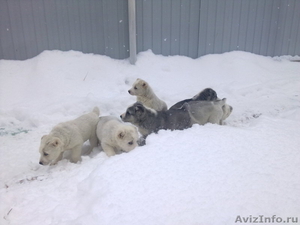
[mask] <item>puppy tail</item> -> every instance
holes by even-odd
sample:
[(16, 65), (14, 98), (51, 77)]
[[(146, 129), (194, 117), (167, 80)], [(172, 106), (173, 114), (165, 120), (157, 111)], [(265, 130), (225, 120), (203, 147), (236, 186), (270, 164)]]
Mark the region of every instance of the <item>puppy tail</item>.
[(100, 115), (100, 111), (98, 107), (94, 107), (93, 112), (97, 114), (99, 116)]

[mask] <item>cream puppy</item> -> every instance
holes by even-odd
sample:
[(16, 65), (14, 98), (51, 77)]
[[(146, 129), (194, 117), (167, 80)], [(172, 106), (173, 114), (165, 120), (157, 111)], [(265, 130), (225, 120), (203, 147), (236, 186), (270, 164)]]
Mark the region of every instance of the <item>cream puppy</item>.
[(40, 159), (39, 164), (44, 165), (51, 165), (55, 164), (62, 159), (63, 153), (67, 150), (71, 150), (71, 162), (75, 163), (81, 160), (81, 154), (83, 143), (88, 140), (90, 141), (90, 151), (97, 146), (98, 142), (96, 134), (96, 128), (99, 118), (99, 108), (95, 107), (93, 111), (87, 114), (81, 116), (76, 119), (66, 122), (61, 123), (55, 126), (49, 134), (42, 137), (40, 146), (39, 150), (40, 154)]
[(143, 80), (138, 78), (135, 82), (130, 90), (128, 90), (129, 94), (136, 96), (137, 96), (137, 101), (142, 103), (145, 106), (156, 110), (157, 111), (165, 111), (167, 110), (167, 106), (165, 102), (159, 99), (155, 94), (150, 86), (147, 82)]
[(196, 124), (203, 125), (207, 123), (219, 124), (220, 125), (222, 124), (222, 120), (227, 116), (223, 116), (225, 111), (227, 114), (227, 110), (226, 106), (224, 109), (224, 107), (226, 103), (226, 98), (221, 99), (223, 100), (207, 101), (191, 101), (187, 103), (184, 103), (183, 107), (186, 108), (191, 118), (192, 124)]
[(101, 146), (103, 150), (108, 156), (112, 156), (116, 154), (120, 154), (122, 152), (128, 152), (134, 149), (137, 145), (138, 135), (137, 128), (133, 126), (122, 123), (118, 118), (111, 116), (103, 116), (105, 117), (100, 117), (96, 132)]

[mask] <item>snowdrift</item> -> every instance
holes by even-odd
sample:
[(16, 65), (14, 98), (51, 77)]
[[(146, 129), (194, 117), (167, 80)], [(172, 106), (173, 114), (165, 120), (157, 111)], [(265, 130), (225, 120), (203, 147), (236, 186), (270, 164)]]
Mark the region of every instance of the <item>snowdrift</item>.
[[(287, 222), (287, 217), (300, 217), (300, 139), (299, 135), (300, 119), (300, 63), (288, 61), (286, 57), (271, 58), (243, 52), (234, 52), (206, 56), (196, 59), (179, 56), (166, 57), (155, 55), (150, 51), (139, 53), (136, 66), (130, 65), (127, 60), (115, 60), (108, 57), (77, 52), (45, 51), (36, 57), (23, 61), (0, 60), (0, 223), (15, 225), (55, 224), (64, 225), (84, 224), (121, 225), (154, 225), (231, 224), (240, 223), (239, 218), (266, 217), (276, 216)], [(127, 109), (136, 99), (127, 92), (137, 77), (148, 81), (156, 94), (170, 106), (179, 101), (193, 96), (203, 89), (209, 87), (217, 91), (219, 98), (227, 97), (227, 103), (233, 106), (233, 112), (224, 126), (208, 124), (203, 126), (196, 125), (184, 131), (161, 131), (148, 137), (146, 146), (139, 147), (129, 153), (108, 158), (99, 148), (94, 148), (92, 155), (84, 156), (82, 163), (72, 164), (66, 159), (53, 166), (38, 166), (40, 138), (58, 123), (73, 119), (98, 105), (102, 115), (120, 116)]]

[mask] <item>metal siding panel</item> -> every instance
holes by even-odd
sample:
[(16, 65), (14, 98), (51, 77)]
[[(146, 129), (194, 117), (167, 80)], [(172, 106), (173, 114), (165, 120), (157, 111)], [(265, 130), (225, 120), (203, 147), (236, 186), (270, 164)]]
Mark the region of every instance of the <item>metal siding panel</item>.
[(152, 38), (153, 36), (152, 43), (152, 48), (153, 52), (157, 54), (161, 54), (162, 52), (162, 0), (152, 1), (153, 6), (152, 15)]
[(145, 0), (147, 1), (143, 1), (143, 41), (144, 47), (141, 49), (144, 50), (152, 49), (153, 32), (152, 25), (152, 4), (150, 0)]
[(173, 25), (171, 19), (171, 7), (172, 9), (171, 1), (173, 0), (163, 0), (162, 3), (162, 42), (162, 46), (161, 53), (166, 56), (171, 54), (171, 30), (173, 27)]
[(68, 1), (64, 0), (55, 0), (55, 8), (57, 12), (57, 21), (59, 21), (58, 30), (58, 34), (60, 38), (60, 50), (64, 51), (72, 49), (71, 48), (71, 43), (70, 45), (71, 40), (69, 28), (69, 22), (67, 10), (68, 5)]
[(128, 1), (118, 1), (118, 14), (117, 12), (118, 17), (118, 21), (119, 39), (118, 38), (119, 46), (119, 55), (118, 57), (119, 59), (124, 58), (128, 58), (129, 56), (129, 25), (128, 20), (129, 22), (128, 13)]
[(37, 50), (39, 53), (46, 49), (49, 49), (48, 43), (47, 26), (45, 22), (45, 14), (43, 1), (38, 1), (32, 0), (33, 20), (34, 25), (36, 32), (35, 34), (36, 38), (36, 44)]
[(284, 13), (284, 18), (283, 22), (281, 26), (281, 31), (282, 29), (283, 35), (282, 44), (280, 52), (281, 55), (287, 55), (289, 51), (288, 50), (291, 43), (292, 22), (293, 21), (294, 11), (294, 5), (293, 1), (290, 0), (283, 3)]
[(241, 1), (234, 1), (233, 8), (233, 17), (231, 29), (231, 36), (230, 45), (229, 49), (232, 50), (239, 50), (238, 42), (239, 38), (240, 23), (241, 9)]
[(55, 1), (50, 1), (44, 0), (45, 18), (46, 27), (47, 31), (48, 43), (48, 50), (53, 50), (60, 49), (61, 41), (59, 36), (58, 27), (57, 12), (56, 8)]
[(33, 14), (32, 10), (31, 1), (27, 0), (28, 1), (22, 1), (20, 2), (21, 12), (21, 18), (23, 30), (25, 47), (26, 49), (26, 56), (25, 54), (22, 59), (31, 58), (38, 54), (38, 52), (36, 44), (36, 40), (35, 29), (33, 19)]
[(249, 14), (249, 5), (250, 1), (243, 1), (241, 2), (240, 11), (239, 27), (237, 45), (239, 50), (245, 51), (246, 49), (247, 30), (248, 29), (247, 25)]
[(226, 1), (217, 1), (216, 12), (215, 32), (214, 45), (214, 53), (221, 53), (223, 52), (223, 48), (224, 32), (225, 34), (224, 27), (224, 20), (226, 13), (224, 9), (225, 9), (225, 7)]
[(105, 50), (105, 41), (104, 24), (103, 7), (103, 1), (93, 1), (94, 5), (93, 4), (92, 12), (94, 20), (93, 25), (93, 48), (97, 54), (104, 54)]
[(262, 3), (265, 3), (263, 2), (259, 4), (257, 4), (256, 11), (256, 15), (254, 23), (255, 25), (254, 36), (253, 43), (254, 43), (253, 47), (252, 52), (257, 53), (261, 52), (260, 51), (261, 45), (261, 36), (263, 28), (264, 12), (264, 8), (262, 7)]
[(274, 54), (276, 55), (280, 55), (282, 47), (283, 42), (283, 38), (284, 32), (283, 34), (284, 29), (283, 27), (286, 15), (285, 11), (284, 2), (280, 1), (280, 4), (278, 8), (279, 12), (278, 18), (277, 31), (275, 47)]
[[(300, 23), (298, 23), (297, 34), (295, 45), (295, 49), (294, 53), (291, 54), (295, 55), (298, 55), (299, 57), (300, 53)], [(298, 22), (300, 19), (300, 17), (299, 19)]]
[(115, 58), (118, 58), (118, 41), (119, 37), (118, 22), (118, 18), (116, 14), (117, 10), (117, 0), (111, 0), (110, 3), (111, 4), (105, 4), (107, 8), (106, 7), (107, 15), (106, 13), (107, 18), (106, 23), (107, 21), (107, 29), (108, 33), (107, 34), (108, 42), (107, 46), (108, 46), (107, 52), (108, 50), (108, 55), (109, 55)]
[(181, 0), (180, 21), (180, 44), (179, 55), (184, 55), (188, 56), (188, 49), (189, 41), (188, 43), (189, 37), (189, 15), (190, 11), (189, 2), (186, 0)]
[(224, 18), (224, 25), (223, 33), (224, 31), (223, 38), (222, 52), (226, 52), (231, 50), (230, 45), (232, 33), (233, 15), (233, 10), (234, 0), (226, 0), (225, 3), (224, 9), (225, 13)]
[(208, 4), (207, 13), (208, 11), (207, 20), (207, 25), (206, 36), (205, 53), (214, 53), (214, 46), (216, 34), (216, 23), (217, 5), (217, 1), (219, 0), (211, 0), (207, 2), (209, 3)]
[(0, 54), (0, 59), (11, 59), (16, 58), (14, 50), (14, 45), (13, 41), (11, 25), (9, 13), (8, 2), (6, 1), (2, 2), (1, 1), (0, 14), (0, 45), (1, 49)]
[(249, 21), (247, 21), (246, 40), (245, 47), (245, 51), (252, 52), (254, 44), (254, 39), (255, 27), (256, 29), (255, 24), (254, 22), (256, 18), (258, 1), (256, 0), (251, 0), (253, 1), (249, 1), (249, 6), (248, 10), (249, 12), (247, 20)]
[(21, 16), (20, 2), (18, 1), (8, 1), (8, 4), (9, 18), (11, 22), (11, 28), (14, 51), (16, 59), (24, 59), (26, 56), (26, 50), (24, 38), (23, 28)]
[(276, 0), (270, 2), (272, 2), (271, 21), (271, 23), (269, 29), (268, 45), (267, 48), (268, 55), (274, 56), (275, 52), (276, 41), (277, 37), (278, 29), (279, 18), (280, 0), (274, 1)]
[(136, 1), (136, 24), (137, 42), (137, 52), (142, 51), (143, 51), (144, 44), (143, 41), (143, 8), (143, 2), (141, 1)]
[(208, 6), (209, 2), (206, 0), (202, 0), (200, 4), (200, 16), (199, 29), (199, 33), (198, 38), (199, 36), (198, 47), (198, 56), (205, 55), (207, 51), (206, 52), (207, 34), (206, 36), (207, 31), (208, 21)]
[(82, 52), (87, 53), (89, 53), (88, 49), (89, 37), (88, 29), (89, 25), (87, 20), (87, 16), (85, 12), (86, 11), (86, 7), (89, 3), (89, 1), (77, 1), (79, 22), (80, 32), (81, 42), (81, 46)]
[(172, 25), (171, 34), (171, 47), (170, 54), (173, 55), (179, 54), (180, 46), (180, 16), (181, 18), (180, 10), (181, 6), (180, 1), (171, 1), (171, 27)]
[(290, 37), (291, 40), (288, 49), (289, 54), (294, 55), (298, 54), (299, 56), (300, 54), (300, 21), (300, 1), (295, 0), (293, 6), (293, 10), (292, 27)]
[(197, 58), (198, 56), (198, 49), (199, 31), (199, 27), (200, 7), (200, 1), (198, 0), (191, 0), (190, 3), (190, 12), (189, 31), (189, 40), (188, 51), (188, 55), (193, 58)]
[(265, 1), (264, 8), (264, 13), (263, 11), (264, 18), (262, 22), (261, 41), (260, 49), (259, 52), (255, 52), (253, 53), (264, 55), (271, 55), (269, 54), (269, 50), (268, 43), (273, 39), (277, 37), (270, 36), (269, 29), (272, 25), (271, 23), (272, 13), (272, 8), (270, 4), (270, 1)]

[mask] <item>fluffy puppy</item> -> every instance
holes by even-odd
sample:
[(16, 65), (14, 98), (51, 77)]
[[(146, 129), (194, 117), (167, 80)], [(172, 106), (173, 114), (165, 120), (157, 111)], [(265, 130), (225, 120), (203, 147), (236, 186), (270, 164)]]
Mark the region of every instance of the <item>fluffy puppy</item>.
[(122, 152), (128, 152), (132, 150), (137, 146), (138, 134), (136, 127), (122, 123), (118, 118), (111, 116), (100, 117), (97, 127), (97, 131), (96, 132), (101, 146), (103, 150), (108, 156), (112, 156), (116, 154), (120, 154)]
[(139, 132), (143, 135), (143, 138), (146, 138), (150, 133), (157, 132), (161, 129), (182, 130), (191, 127), (191, 119), (188, 113), (185, 108), (179, 109), (173, 109), (165, 111), (156, 111), (152, 109), (145, 107), (141, 102), (137, 102), (128, 108), (125, 113), (120, 116), (124, 122), (129, 122), (133, 124), (138, 127)]
[(186, 99), (181, 101), (170, 107), (170, 109), (176, 109), (181, 108), (184, 104), (184, 103), (192, 101), (213, 101), (218, 99), (216, 91), (210, 88), (206, 88), (192, 98), (190, 99)]
[(192, 124), (198, 124), (203, 125), (207, 123), (220, 124), (221, 126), (222, 122), (222, 119), (224, 115), (223, 108), (224, 107), (226, 102), (226, 98), (225, 98), (221, 100), (211, 101), (191, 101), (187, 103), (184, 103), (183, 107), (186, 108), (191, 118)]
[[(206, 88), (192, 98), (190, 99), (186, 99), (179, 102), (170, 107), (170, 109), (178, 109), (182, 107), (185, 103), (189, 103), (193, 101), (217, 101), (222, 100), (218, 98), (216, 91), (210, 88)], [(233, 110), (233, 109), (234, 108), (226, 103), (222, 107), (223, 113), (222, 120), (222, 124), (224, 120), (229, 117), (229, 116)], [(200, 105), (204, 103), (199, 104)]]
[(136, 96), (137, 96), (137, 101), (140, 102), (145, 106), (153, 109), (157, 111), (165, 111), (167, 110), (167, 106), (165, 102), (159, 99), (155, 94), (150, 86), (147, 82), (143, 80), (138, 78), (135, 82), (130, 90), (128, 90), (129, 94)]
[(96, 147), (98, 142), (96, 134), (96, 128), (99, 118), (100, 111), (98, 107), (95, 107), (92, 112), (81, 116), (76, 119), (56, 125), (49, 134), (42, 137), (40, 146), (39, 150), (40, 154), (40, 159), (39, 164), (44, 165), (51, 165), (55, 164), (62, 159), (63, 153), (67, 150), (71, 150), (71, 162), (75, 163), (81, 160), (81, 154), (83, 143), (88, 140), (90, 141), (90, 145), (89, 152), (95, 147)]

